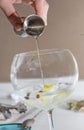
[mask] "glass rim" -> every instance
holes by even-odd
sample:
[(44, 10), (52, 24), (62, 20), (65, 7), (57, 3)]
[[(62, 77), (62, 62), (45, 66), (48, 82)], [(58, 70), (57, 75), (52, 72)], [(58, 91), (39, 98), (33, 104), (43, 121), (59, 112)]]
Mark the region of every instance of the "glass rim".
[[(54, 48), (50, 49), (45, 49), (39, 50), (39, 54), (41, 55), (48, 54), (58, 53), (67, 52), (72, 53), (71, 50), (70, 50), (66, 48)], [(15, 54), (16, 58), (17, 56), (28, 55), (26, 56), (32, 55), (33, 56), (38, 55), (38, 51), (36, 50), (31, 51), (23, 52)]]

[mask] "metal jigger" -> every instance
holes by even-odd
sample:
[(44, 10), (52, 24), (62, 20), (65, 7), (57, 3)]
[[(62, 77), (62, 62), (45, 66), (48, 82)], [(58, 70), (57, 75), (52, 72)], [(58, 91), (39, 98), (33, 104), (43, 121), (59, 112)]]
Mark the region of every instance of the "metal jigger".
[(23, 27), (20, 31), (16, 31), (15, 29), (15, 32), (16, 34), (22, 37), (26, 37), (30, 35), (30, 36), (34, 36), (35, 37), (39, 36), (43, 33), (45, 26), (45, 24), (43, 20), (40, 16), (33, 14), (34, 15), (29, 15), (29, 16), (25, 18), (23, 25)]

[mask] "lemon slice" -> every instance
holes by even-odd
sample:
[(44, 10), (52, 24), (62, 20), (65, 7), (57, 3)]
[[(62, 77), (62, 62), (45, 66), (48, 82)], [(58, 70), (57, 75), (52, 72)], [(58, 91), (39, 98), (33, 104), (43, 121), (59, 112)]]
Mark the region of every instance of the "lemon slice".
[(44, 87), (44, 90), (48, 90), (52, 88), (54, 85), (52, 84), (48, 84), (44, 85), (43, 89)]

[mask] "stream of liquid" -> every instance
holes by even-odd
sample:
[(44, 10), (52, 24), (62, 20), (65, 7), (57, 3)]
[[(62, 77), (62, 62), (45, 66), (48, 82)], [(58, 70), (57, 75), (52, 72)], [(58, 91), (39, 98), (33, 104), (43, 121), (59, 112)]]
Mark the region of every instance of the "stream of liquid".
[(43, 87), (44, 85), (44, 78), (42, 66), (41, 61), (40, 55), (40, 51), (38, 38), (37, 36), (35, 40), (36, 40), (36, 48), (38, 56), (38, 60), (40, 69), (41, 79), (42, 77)]

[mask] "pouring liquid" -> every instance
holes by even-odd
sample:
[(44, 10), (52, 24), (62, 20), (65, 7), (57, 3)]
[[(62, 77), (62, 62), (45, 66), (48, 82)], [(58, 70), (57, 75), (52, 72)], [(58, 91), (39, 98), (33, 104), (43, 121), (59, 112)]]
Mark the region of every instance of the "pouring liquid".
[(39, 44), (38, 37), (35, 38), (36, 42), (36, 48), (38, 56), (38, 60), (40, 69), (41, 79), (42, 77), (43, 87), (44, 85), (44, 78), (42, 66), (41, 61), (40, 55), (40, 51)]

